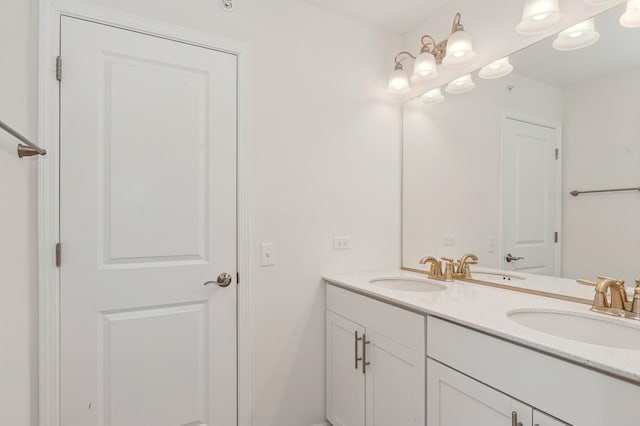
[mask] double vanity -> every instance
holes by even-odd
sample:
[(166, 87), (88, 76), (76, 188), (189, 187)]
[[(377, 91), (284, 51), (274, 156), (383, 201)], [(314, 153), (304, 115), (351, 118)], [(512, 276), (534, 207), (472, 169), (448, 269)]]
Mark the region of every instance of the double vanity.
[[(333, 425), (394, 425), (460, 426), (467, 424), (494, 426), (555, 426), (559, 425), (592, 426), (638, 426), (640, 415), (635, 408), (640, 400), (640, 322), (591, 312), (589, 304), (528, 293), (522, 282), (533, 279), (539, 287), (545, 280), (550, 287), (572, 286), (573, 280), (486, 270), (476, 275), (491, 278), (485, 285), (464, 281), (444, 282), (430, 279), (424, 274), (403, 270), (392, 270), (325, 276), (326, 286), (326, 418)], [(518, 292), (490, 285), (493, 280), (498, 286), (501, 280), (522, 288)], [(594, 289), (585, 286), (582, 300), (593, 299)]]

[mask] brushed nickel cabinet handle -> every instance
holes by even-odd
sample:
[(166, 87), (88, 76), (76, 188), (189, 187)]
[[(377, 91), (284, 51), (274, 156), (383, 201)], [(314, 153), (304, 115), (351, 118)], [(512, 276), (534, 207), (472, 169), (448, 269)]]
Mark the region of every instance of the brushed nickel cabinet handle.
[(358, 342), (363, 339), (362, 337), (358, 337), (358, 333), (359, 332), (355, 331), (354, 340), (354, 349), (355, 367), (356, 371), (358, 368), (358, 362), (362, 360), (362, 358), (358, 356)]
[(371, 363), (366, 361), (366, 345), (370, 343), (371, 342), (366, 340), (366, 334), (363, 334), (362, 341), (362, 373), (366, 375), (366, 366), (370, 364)]
[(518, 415), (516, 411), (512, 411), (512, 426), (523, 426), (523, 424), (522, 422), (518, 422)]

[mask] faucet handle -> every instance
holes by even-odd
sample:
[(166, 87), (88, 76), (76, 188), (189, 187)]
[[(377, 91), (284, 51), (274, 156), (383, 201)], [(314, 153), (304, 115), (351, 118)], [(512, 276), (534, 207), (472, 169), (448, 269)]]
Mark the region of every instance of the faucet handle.
[(588, 286), (592, 286), (594, 287), (598, 285), (598, 283), (590, 281), (583, 279), (578, 279), (575, 281), (579, 284)]
[(617, 279), (605, 276), (598, 276), (597, 279), (601, 281), (601, 282), (607, 280), (616, 282), (619, 285), (624, 285), (625, 283), (626, 282), (622, 279)]

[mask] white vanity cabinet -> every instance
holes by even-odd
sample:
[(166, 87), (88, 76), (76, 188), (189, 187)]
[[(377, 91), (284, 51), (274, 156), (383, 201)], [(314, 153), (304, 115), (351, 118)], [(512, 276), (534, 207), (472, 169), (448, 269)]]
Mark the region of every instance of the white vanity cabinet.
[(335, 426), (388, 425), (400, 426), (425, 425), (425, 316), (327, 284), (326, 341), (326, 418)]

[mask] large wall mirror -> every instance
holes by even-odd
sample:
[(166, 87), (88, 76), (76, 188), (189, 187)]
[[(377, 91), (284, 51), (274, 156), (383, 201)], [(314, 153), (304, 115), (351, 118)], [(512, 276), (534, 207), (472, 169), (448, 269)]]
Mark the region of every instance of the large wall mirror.
[[(513, 72), (501, 78), (480, 79), (477, 72), (471, 75), (476, 87), (467, 93), (445, 94), (443, 103), (428, 104), (418, 97), (403, 106), (403, 264), (404, 268), (425, 269), (418, 261), (426, 255), (458, 258), (466, 252), (478, 255), (481, 266), (536, 274), (593, 279), (599, 274), (624, 278), (629, 286), (640, 274), (640, 190), (569, 194), (573, 191), (636, 188), (640, 186), (640, 28), (623, 28), (619, 22), (625, 5), (619, 5), (594, 18), (600, 37), (594, 44), (577, 50), (559, 51), (552, 46), (555, 35), (510, 56)], [(524, 259), (507, 262), (508, 254)]]

